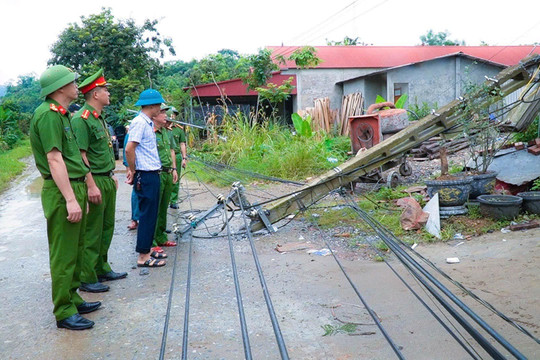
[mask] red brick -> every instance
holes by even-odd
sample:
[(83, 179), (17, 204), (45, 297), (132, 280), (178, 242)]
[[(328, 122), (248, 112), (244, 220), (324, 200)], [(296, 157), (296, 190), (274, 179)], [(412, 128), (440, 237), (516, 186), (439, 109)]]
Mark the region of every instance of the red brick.
[(513, 225), (510, 225), (510, 230), (514, 231), (525, 230), (540, 227), (540, 224), (534, 220), (526, 223)]
[(540, 155), (540, 148), (537, 146), (533, 146), (535, 147), (530, 147), (528, 150), (528, 152), (532, 154), (538, 156), (536, 155)]
[(515, 146), (516, 150), (521, 150), (525, 148), (525, 144), (524, 146), (523, 142), (518, 142), (514, 143), (514, 148)]

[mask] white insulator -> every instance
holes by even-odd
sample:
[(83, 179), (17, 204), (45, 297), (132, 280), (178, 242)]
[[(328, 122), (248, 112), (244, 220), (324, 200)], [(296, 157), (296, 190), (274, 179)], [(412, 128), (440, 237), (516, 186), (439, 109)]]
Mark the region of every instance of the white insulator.
[(218, 194), (217, 197), (218, 203), (223, 203), (225, 199), (224, 195), (222, 194)]

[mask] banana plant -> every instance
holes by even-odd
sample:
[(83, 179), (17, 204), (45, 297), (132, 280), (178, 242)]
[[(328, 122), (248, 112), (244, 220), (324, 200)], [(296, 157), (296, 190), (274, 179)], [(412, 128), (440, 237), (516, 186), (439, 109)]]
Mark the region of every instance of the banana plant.
[(297, 113), (293, 113), (291, 116), (296, 133), (301, 136), (309, 138), (313, 136), (311, 125), (312, 118), (311, 115), (308, 115), (303, 118)]

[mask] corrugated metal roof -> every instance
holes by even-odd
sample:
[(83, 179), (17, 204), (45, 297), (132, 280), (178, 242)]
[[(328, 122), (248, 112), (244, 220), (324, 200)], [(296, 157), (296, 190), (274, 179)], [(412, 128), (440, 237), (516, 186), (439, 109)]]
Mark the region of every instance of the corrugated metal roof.
[[(225, 97), (238, 96), (258, 96), (257, 92), (252, 90), (248, 91), (247, 89), (247, 85), (243, 83), (241, 79), (231, 79), (233, 80), (228, 80), (215, 83), (197, 85), (196, 88), (191, 90), (191, 96), (196, 97), (220, 97), (222, 93)], [(275, 72), (268, 81), (277, 85), (280, 85), (291, 77), (293, 77), (292, 85), (295, 87), (290, 94), (296, 95), (296, 75), (283, 75), (279, 72)]]
[[(387, 68), (424, 61), (459, 52), (474, 57), (507, 66), (515, 65), (523, 58), (533, 53), (540, 53), (540, 47), (532, 46), (384, 46), (316, 46), (318, 57), (323, 60), (316, 68)], [(273, 56), (282, 55), (287, 58), (295, 50), (302, 47), (296, 46), (268, 46), (267, 49), (272, 50)], [(288, 60), (285, 67), (296, 68), (294, 62)]]

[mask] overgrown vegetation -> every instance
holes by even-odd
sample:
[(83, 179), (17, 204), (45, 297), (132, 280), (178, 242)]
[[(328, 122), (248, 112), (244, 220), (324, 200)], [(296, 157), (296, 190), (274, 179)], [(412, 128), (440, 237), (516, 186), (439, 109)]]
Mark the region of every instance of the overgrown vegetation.
[(25, 135), (22, 130), (28, 130), (28, 117), (24, 114), (18, 111), (18, 107), (12, 103), (8, 103), (0, 106), (0, 153), (4, 152), (13, 148), (22, 140)]
[[(271, 119), (257, 123), (252, 122), (247, 116), (240, 112), (233, 115), (225, 115), (219, 128), (211, 129), (208, 138), (198, 148), (194, 150), (196, 155), (206, 160), (220, 163), (265, 175), (294, 180), (303, 180), (307, 177), (323, 172), (334, 167), (336, 162), (346, 161), (347, 153), (350, 149), (350, 141), (348, 137), (337, 137), (333, 138), (323, 133), (317, 133), (311, 136), (294, 135), (290, 128)], [(215, 177), (201, 169), (197, 176), (210, 180)], [(220, 137), (212, 135), (219, 130)]]

